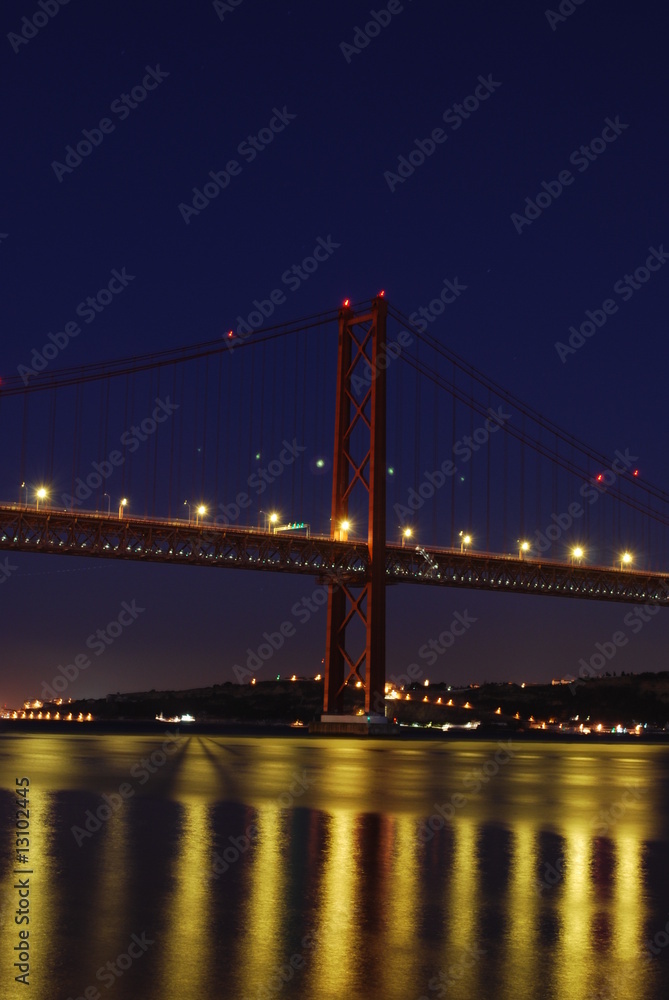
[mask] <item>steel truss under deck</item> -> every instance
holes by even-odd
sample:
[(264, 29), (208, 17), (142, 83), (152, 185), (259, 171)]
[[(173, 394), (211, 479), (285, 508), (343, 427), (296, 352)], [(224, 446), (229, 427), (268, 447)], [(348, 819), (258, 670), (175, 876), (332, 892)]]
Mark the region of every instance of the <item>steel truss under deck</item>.
[[(32, 509), (0, 505), (0, 551), (36, 553), (290, 573), (318, 578), (322, 582), (346, 589), (363, 584), (369, 575), (370, 561), (367, 543), (359, 540), (338, 541), (329, 537), (274, 534), (250, 528), (197, 525), (153, 519), (123, 518), (90, 513)], [(448, 549), (403, 547), (388, 543), (385, 552), (385, 584), (405, 583), (489, 591), (669, 606), (669, 577), (665, 574), (580, 565)], [(11, 559), (4, 561), (5, 576), (11, 569)]]

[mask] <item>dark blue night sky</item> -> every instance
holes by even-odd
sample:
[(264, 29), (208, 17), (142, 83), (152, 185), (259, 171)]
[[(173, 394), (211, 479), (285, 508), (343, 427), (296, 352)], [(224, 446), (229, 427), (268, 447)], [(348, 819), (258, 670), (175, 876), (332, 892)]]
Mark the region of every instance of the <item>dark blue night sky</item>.
[[(2, 9), (5, 148), (0, 238), (2, 352), (0, 379), (19, 375), (57, 332), (78, 327), (51, 366), (53, 370), (220, 339), (275, 294), (271, 324), (336, 310), (346, 296), (358, 302), (385, 290), (389, 302), (424, 325), (428, 333), (554, 422), (607, 456), (628, 449), (645, 481), (668, 489), (666, 396), (669, 235), (666, 187), (666, 14), (659, 2), (628, 6), (564, 0), (550, 11), (540, 3), (435, 5), (419, 0), (327, 5), (239, 0), (228, 3), (6, 1)], [(124, 602), (145, 609), (69, 688), (71, 697), (102, 696), (111, 691), (195, 686), (234, 680), (233, 666), (288, 620), (297, 632), (257, 675), (318, 672), (325, 647), (325, 611), (319, 607), (302, 622), (293, 609), (316, 589), (316, 580), (21, 555), (0, 585), (2, 627), (0, 705), (33, 697), (86, 647), (89, 636), (118, 618)], [(401, 674), (426, 643), (467, 612), (476, 623), (426, 671), (431, 679), (462, 683), (490, 680), (545, 680), (569, 673), (623, 625), (625, 606), (408, 588), (388, 589), (388, 675)], [(298, 360), (299, 379), (324, 409), (313, 421), (313, 458), (332, 449), (335, 325), (327, 346)], [(259, 411), (259, 373), (239, 368), (222, 421), (226, 437), (252, 444)], [(618, 655), (613, 670), (663, 669), (668, 624), (659, 614)], [(0, 397), (3, 500), (19, 499), (19, 422)], [(406, 491), (423, 456), (410, 457), (409, 435), (397, 470)], [(44, 456), (36, 445), (24, 472), (31, 485), (44, 478)], [(263, 375), (265, 407), (284, 389), (278, 369)], [(410, 421), (413, 395), (390, 403)], [(329, 512), (329, 484), (315, 486), (310, 487)], [(318, 268), (310, 273), (300, 265), (315, 252)], [(441, 315), (428, 311), (444, 291)], [(429, 399), (423, 399), (423, 421), (430, 423)]]

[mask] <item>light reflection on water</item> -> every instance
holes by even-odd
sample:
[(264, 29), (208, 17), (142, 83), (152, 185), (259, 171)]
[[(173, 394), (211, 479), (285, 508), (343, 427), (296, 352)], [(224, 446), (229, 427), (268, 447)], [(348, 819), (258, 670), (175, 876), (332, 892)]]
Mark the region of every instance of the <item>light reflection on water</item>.
[[(647, 963), (644, 943), (663, 930), (669, 915), (669, 863), (667, 857), (667, 783), (669, 752), (654, 745), (513, 744), (510, 760), (495, 765), (496, 743), (424, 743), (183, 735), (156, 767), (144, 765), (163, 737), (3, 735), (0, 754), (0, 977), (6, 998), (25, 996), (12, 967), (18, 927), (13, 923), (13, 778), (26, 774), (31, 782), (31, 996), (44, 1000), (83, 996), (90, 985), (115, 998), (202, 1000), (209, 997), (417, 1000), (421, 997), (625, 1000), (633, 995), (655, 1000), (665, 996), (669, 946)], [(116, 805), (110, 817), (78, 846), (72, 833), (109, 801)], [(136, 959), (124, 958), (136, 938), (147, 943)], [(123, 799), (117, 795), (123, 781), (133, 791)]]

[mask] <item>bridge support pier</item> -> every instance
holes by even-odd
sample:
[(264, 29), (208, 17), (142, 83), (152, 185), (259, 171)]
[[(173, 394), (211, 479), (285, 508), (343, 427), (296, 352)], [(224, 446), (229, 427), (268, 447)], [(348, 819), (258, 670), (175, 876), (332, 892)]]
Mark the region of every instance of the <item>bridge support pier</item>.
[[(357, 314), (346, 304), (339, 313), (339, 328), (331, 528), (332, 538), (347, 540), (349, 531), (359, 535), (361, 526), (357, 518), (366, 518), (370, 568), (364, 583), (353, 576), (329, 580), (324, 699), (324, 716), (341, 716), (344, 690), (351, 683), (365, 688), (365, 717), (385, 718), (385, 625), (386, 451), (386, 301), (381, 295), (372, 301), (371, 310)], [(364, 642), (358, 652), (351, 652), (352, 644), (347, 642), (347, 628), (354, 623), (364, 628)], [(365, 508), (352, 502), (353, 493), (367, 495)], [(354, 511), (357, 523), (349, 522)]]

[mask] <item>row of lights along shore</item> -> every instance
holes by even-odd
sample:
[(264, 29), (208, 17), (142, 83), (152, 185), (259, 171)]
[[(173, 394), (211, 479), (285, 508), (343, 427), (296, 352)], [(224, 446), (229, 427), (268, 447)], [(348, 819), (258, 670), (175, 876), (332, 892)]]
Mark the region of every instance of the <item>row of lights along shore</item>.
[[(189, 524), (194, 519), (195, 525), (199, 525), (207, 513), (207, 507), (202, 504), (194, 504), (185, 499), (184, 504), (188, 509), (188, 518)], [(265, 518), (265, 529), (271, 532), (276, 532), (281, 516), (276, 512), (259, 511)], [(335, 539), (342, 541), (347, 541), (352, 522), (343, 519), (335, 533)], [(576, 545), (570, 551), (570, 561), (574, 564), (581, 564), (586, 553), (582, 546)], [(460, 551), (464, 552), (471, 547), (473, 540), (472, 536), (468, 532), (460, 531), (458, 536), (460, 540)], [(518, 539), (518, 558), (522, 560), (531, 550), (530, 542)], [(43, 486), (35, 491), (35, 506), (38, 511), (40, 502), (44, 502), (48, 497), (48, 492)], [(408, 526), (400, 526), (401, 536), (401, 546), (404, 547), (413, 534), (413, 529)], [(620, 554), (620, 568), (630, 567), (633, 561), (633, 556), (628, 550)], [(129, 502), (127, 498), (119, 499), (118, 516), (120, 520)], [(107, 515), (111, 514), (111, 496), (107, 493), (103, 493), (108, 501)], [(21, 489), (26, 491), (26, 507), (28, 503), (27, 497), (28, 493), (26, 483), (21, 483)]]

